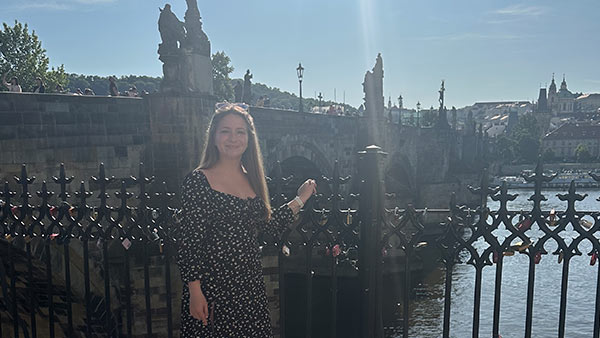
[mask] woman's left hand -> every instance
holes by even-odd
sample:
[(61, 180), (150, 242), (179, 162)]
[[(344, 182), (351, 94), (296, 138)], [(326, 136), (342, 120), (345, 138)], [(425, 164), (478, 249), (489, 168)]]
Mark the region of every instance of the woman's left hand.
[(309, 199), (312, 195), (317, 193), (316, 186), (316, 181), (313, 179), (308, 179), (300, 186), (297, 193), (304, 203)]

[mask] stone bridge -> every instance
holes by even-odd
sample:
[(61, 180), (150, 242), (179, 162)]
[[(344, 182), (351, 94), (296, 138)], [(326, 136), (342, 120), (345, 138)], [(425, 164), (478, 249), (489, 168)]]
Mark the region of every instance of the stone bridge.
[[(105, 163), (108, 173), (121, 180), (136, 174), (141, 161), (150, 172), (176, 190), (183, 176), (199, 163), (207, 127), (214, 109), (215, 98), (211, 96), (177, 96), (158, 94), (137, 98), (0, 92), (0, 179), (13, 184), (12, 177), (19, 174), (22, 163), (27, 163), (29, 173), (43, 177), (57, 175), (59, 163), (64, 163), (68, 170), (78, 178), (89, 177), (96, 173), (99, 163)], [(341, 175), (353, 175), (356, 169), (357, 152), (373, 142), (369, 138), (369, 126), (375, 124), (379, 139), (375, 141), (387, 152), (385, 179), (388, 192), (393, 192), (408, 202), (431, 207), (446, 207), (448, 194), (476, 177), (472, 174), (481, 166), (482, 138), (480, 134), (436, 127), (420, 128), (389, 123), (385, 118), (375, 122), (368, 116), (335, 116), (251, 106), (250, 111), (255, 120), (268, 173), (277, 161), (281, 162), (284, 173), (293, 174), (298, 183), (308, 177), (330, 176), (335, 161), (339, 162)], [(87, 188), (95, 188), (85, 181)]]
[[(125, 179), (137, 173), (140, 162), (144, 162), (147, 170), (176, 190), (183, 176), (199, 163), (206, 130), (214, 108), (215, 99), (211, 96), (177, 96), (158, 94), (138, 98), (1, 92), (0, 97), (0, 180), (14, 184), (12, 177), (19, 174), (21, 165), (27, 162), (29, 173), (43, 177), (57, 175), (59, 163), (63, 163), (78, 179), (96, 174), (99, 163), (105, 163), (108, 173), (119, 179)], [(268, 173), (277, 161), (281, 162), (284, 173), (293, 174), (298, 182), (308, 177), (330, 176), (335, 161), (339, 162), (341, 175), (355, 174), (357, 153), (369, 144), (369, 126), (376, 123), (379, 138), (376, 142), (389, 154), (386, 160), (386, 186), (389, 192), (394, 192), (407, 201), (431, 207), (446, 207), (447, 195), (474, 178), (472, 174), (479, 165), (481, 135), (448, 129), (401, 126), (383, 119), (375, 122), (368, 116), (333, 116), (251, 106), (250, 111), (255, 120)], [(95, 189), (89, 182), (85, 182), (87, 188)]]

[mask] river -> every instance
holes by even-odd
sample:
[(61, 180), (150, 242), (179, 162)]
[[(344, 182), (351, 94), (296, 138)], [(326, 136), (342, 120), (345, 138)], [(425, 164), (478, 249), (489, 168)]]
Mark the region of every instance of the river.
[[(592, 247), (589, 241), (583, 241), (578, 247), (584, 255), (574, 257), (570, 263), (566, 317), (566, 337), (592, 337), (593, 329), (598, 265), (590, 267), (590, 258), (587, 254)], [(528, 256), (519, 253), (505, 257), (503, 270), (500, 319), (500, 333), (503, 338), (524, 337), (525, 323), (528, 264)], [(558, 264), (556, 255), (544, 255), (536, 269), (534, 293), (532, 337), (557, 337), (558, 327), (562, 265)], [(440, 269), (432, 272), (424, 278), (418, 290), (417, 297), (411, 308), (410, 337), (442, 337), (444, 297), (444, 270)], [(473, 305), (475, 270), (471, 265), (457, 264), (453, 270), (451, 321), (451, 336), (459, 338), (472, 337)], [(480, 320), (480, 337), (491, 337), (492, 330), (495, 272), (495, 265), (483, 268), (483, 275)], [(589, 195), (582, 201), (576, 203), (576, 211), (591, 211), (600, 210), (600, 202), (596, 201), (600, 194), (599, 190), (582, 190), (577, 193)], [(518, 198), (507, 205), (509, 210), (531, 210), (533, 203), (527, 200), (533, 190), (510, 190), (511, 194), (519, 194)], [(566, 203), (559, 200), (555, 195), (566, 191), (550, 190), (542, 192), (549, 200), (542, 203), (542, 210), (549, 210), (553, 208), (558, 211), (566, 209)], [(547, 242), (545, 247), (548, 252), (552, 252), (557, 246), (553, 240)], [(500, 203), (490, 200), (488, 204), (491, 210), (497, 210)], [(536, 232), (533, 227), (527, 234)], [(577, 233), (568, 231), (569, 236)]]

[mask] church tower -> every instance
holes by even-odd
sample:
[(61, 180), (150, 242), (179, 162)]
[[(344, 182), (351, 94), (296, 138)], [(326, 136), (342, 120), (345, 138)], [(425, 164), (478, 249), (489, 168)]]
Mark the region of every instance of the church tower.
[(563, 73), (563, 79), (561, 83), (560, 90), (560, 91), (564, 91), (568, 90), (565, 76)]
[(557, 90), (555, 81), (554, 76), (554, 72), (552, 76), (552, 81), (549, 87), (548, 94), (547, 104), (550, 112), (556, 112), (558, 107)]
[(538, 100), (536, 110), (537, 113), (547, 113), (549, 112), (548, 105), (546, 88), (540, 88)]

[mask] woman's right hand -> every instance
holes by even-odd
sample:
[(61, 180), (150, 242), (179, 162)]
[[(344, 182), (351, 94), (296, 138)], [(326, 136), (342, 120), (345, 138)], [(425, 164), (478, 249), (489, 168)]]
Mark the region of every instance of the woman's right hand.
[(200, 288), (190, 288), (190, 313), (192, 317), (203, 322), (204, 326), (208, 324), (208, 320), (209, 314), (207, 301)]

